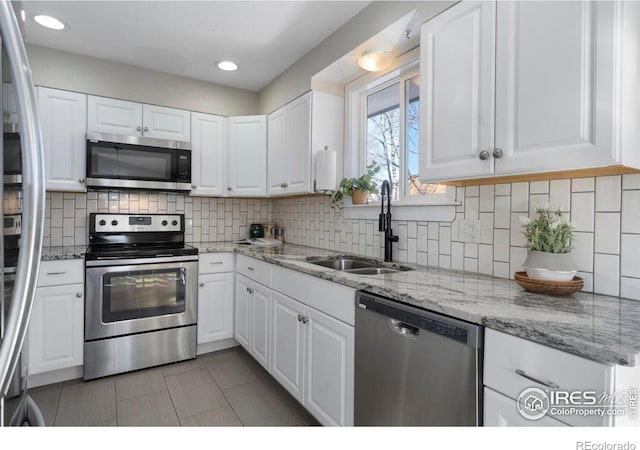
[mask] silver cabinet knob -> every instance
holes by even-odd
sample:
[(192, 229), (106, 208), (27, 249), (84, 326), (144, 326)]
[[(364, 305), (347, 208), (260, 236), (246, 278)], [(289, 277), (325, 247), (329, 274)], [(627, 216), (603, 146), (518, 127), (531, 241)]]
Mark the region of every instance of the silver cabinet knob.
[(280, 186), (282, 188), (284, 188), (284, 183), (281, 183)]
[(298, 314), (297, 318), (299, 322), (301, 322), (303, 318), (304, 317), (300, 314)]
[(200, 282), (199, 285), (201, 287), (205, 286), (204, 285), (204, 282)]
[(149, 130), (149, 128), (145, 126), (144, 129), (145, 132), (148, 132)]
[(228, 191), (231, 191), (232, 189), (231, 185), (230, 187), (229, 185), (227, 188)]
[(79, 178), (79, 183), (83, 184), (85, 183), (85, 179), (83, 178)]
[(302, 318), (302, 322), (303, 324), (307, 324), (309, 319), (307, 318), (309, 317), (303, 316)]
[(496, 148), (493, 152), (493, 157), (496, 159), (500, 159), (503, 155), (503, 150), (499, 148)]
[(485, 150), (484, 150), (479, 153), (479, 159), (482, 160), (487, 160), (490, 156), (490, 155), (489, 151)]
[(79, 298), (83, 297), (83, 293), (81, 292), (77, 292), (76, 295), (77, 298)]
[(142, 131), (142, 127), (140, 126), (139, 126), (135, 129), (138, 131)]
[(195, 189), (197, 188), (197, 185), (196, 184), (192, 184), (192, 188)]

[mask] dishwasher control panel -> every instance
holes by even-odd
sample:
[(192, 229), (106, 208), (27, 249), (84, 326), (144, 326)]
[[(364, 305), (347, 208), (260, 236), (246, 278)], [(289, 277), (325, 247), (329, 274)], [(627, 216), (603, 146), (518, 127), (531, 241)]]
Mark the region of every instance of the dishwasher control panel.
[[(359, 291), (356, 297), (357, 307), (381, 314), (401, 323), (423, 330), (429, 331), (458, 341), (467, 344), (469, 339), (469, 329), (463, 325), (458, 320), (452, 319), (453, 324), (439, 318), (431, 317), (432, 313), (435, 317), (436, 314), (425, 311), (398, 303), (397, 306), (393, 305), (393, 300), (381, 299), (380, 297)], [(437, 316), (442, 317), (439, 313)]]

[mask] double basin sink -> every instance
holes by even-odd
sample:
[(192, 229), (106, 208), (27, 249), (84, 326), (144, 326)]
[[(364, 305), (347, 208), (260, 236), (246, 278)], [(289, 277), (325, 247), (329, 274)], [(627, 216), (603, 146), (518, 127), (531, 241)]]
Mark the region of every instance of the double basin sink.
[(352, 257), (318, 259), (317, 257), (308, 257), (307, 262), (318, 266), (325, 267), (344, 272), (362, 275), (381, 275), (413, 270), (412, 268), (404, 266), (384, 264), (380, 262)]

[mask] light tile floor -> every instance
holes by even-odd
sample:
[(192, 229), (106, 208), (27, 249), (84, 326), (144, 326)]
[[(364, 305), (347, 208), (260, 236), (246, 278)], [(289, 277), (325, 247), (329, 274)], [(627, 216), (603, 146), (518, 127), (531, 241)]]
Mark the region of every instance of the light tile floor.
[(240, 346), (230, 349), (203, 355), (192, 360), (89, 381), (76, 380), (32, 389), (28, 391), (43, 412), (47, 425), (64, 426), (277, 426), (318, 425), (317, 421), (290, 395), (249, 355)]

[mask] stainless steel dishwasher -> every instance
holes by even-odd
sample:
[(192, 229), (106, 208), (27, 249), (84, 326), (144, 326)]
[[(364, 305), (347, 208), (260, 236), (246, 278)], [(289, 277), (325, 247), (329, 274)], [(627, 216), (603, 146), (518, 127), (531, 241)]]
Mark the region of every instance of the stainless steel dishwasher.
[(363, 291), (357, 291), (356, 296), (355, 335), (355, 425), (390, 426), (477, 426), (482, 424), (482, 355), (483, 327), (407, 305)]

